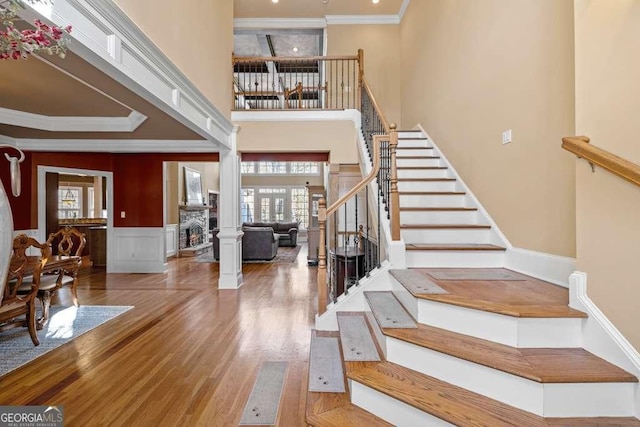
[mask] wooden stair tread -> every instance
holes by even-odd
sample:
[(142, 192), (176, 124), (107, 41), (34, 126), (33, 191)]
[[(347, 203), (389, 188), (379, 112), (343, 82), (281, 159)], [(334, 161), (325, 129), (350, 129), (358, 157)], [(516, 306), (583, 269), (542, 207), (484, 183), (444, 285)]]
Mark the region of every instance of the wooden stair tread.
[(477, 211), (479, 208), (467, 207), (400, 207), (399, 210), (402, 211), (424, 211), (428, 212), (433, 211)]
[(397, 169), (400, 170), (439, 170), (448, 169), (448, 167), (446, 166), (398, 166)]
[(582, 383), (605, 382), (638, 382), (637, 378), (631, 374), (581, 348), (531, 348), (521, 349), (466, 335), (418, 323), (418, 329), (381, 328), (384, 334), (413, 344), (525, 378), (542, 383)]
[(433, 191), (429, 192), (411, 191), (400, 191), (399, 194), (402, 195), (465, 195), (466, 193), (467, 192), (459, 191)]
[(497, 427), (502, 426), (545, 426), (543, 418), (467, 390), (389, 362), (345, 362), (347, 377), (382, 393), (458, 426), (464, 426), (468, 425)]
[(402, 229), (490, 229), (492, 225), (484, 224), (401, 224), (400, 227)]
[(397, 154), (396, 159), (439, 159), (442, 157), (438, 156), (402, 156), (398, 155)]
[(400, 182), (447, 182), (456, 181), (456, 178), (398, 178), (397, 181)]
[(459, 426), (484, 426), (488, 427), (511, 426), (543, 427), (572, 426), (640, 426), (640, 420), (632, 417), (562, 418), (544, 418), (470, 391), (389, 362), (345, 362), (348, 377), (353, 380), (441, 419)]
[(391, 426), (391, 424), (361, 408), (351, 403), (347, 393), (329, 393), (307, 392), (306, 422), (311, 426), (318, 427), (349, 426)]
[(505, 251), (506, 248), (490, 244), (474, 244), (470, 243), (464, 244), (453, 243), (449, 244), (443, 243), (429, 243), (431, 244), (423, 243), (421, 244), (413, 243), (406, 245), (406, 250), (440, 250), (463, 251), (473, 250), (494, 251)]
[[(419, 298), (516, 317), (531, 318), (587, 318), (584, 312), (568, 307), (569, 300), (568, 289), (522, 274), (517, 274), (518, 280), (439, 280), (429, 276), (433, 282), (448, 292), (448, 294), (433, 294), (415, 295)], [(447, 272), (470, 272), (479, 271), (512, 272), (506, 269), (475, 269), (425, 268), (416, 270), (425, 274)]]

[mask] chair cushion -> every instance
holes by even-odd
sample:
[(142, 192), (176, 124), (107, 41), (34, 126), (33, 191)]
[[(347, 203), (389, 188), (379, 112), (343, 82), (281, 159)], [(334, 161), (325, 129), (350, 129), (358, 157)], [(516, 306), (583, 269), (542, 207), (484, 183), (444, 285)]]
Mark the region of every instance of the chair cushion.
[[(57, 280), (58, 276), (46, 275), (48, 276), (42, 276), (40, 281), (39, 290), (51, 290), (57, 286)], [(33, 276), (28, 276), (24, 278), (23, 282), (18, 291), (18, 292), (23, 293), (27, 293), (31, 291), (31, 287)]]

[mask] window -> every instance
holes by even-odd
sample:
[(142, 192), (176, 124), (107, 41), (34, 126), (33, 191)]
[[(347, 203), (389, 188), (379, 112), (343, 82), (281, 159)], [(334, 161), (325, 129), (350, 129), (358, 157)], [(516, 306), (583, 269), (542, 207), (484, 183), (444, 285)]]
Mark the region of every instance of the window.
[(254, 214), (254, 202), (255, 190), (251, 189), (243, 188), (241, 191), (241, 222), (253, 222)]
[(258, 174), (287, 174), (287, 166), (286, 162), (258, 162)]
[(297, 161), (293, 162), (279, 162), (262, 161), (258, 162), (241, 162), (241, 173), (246, 174), (287, 175), (291, 174), (296, 175), (319, 175), (320, 171), (320, 167), (318, 162)]
[(290, 162), (289, 167), (290, 165), (290, 174), (300, 174), (315, 175), (319, 174), (319, 166), (317, 162)]
[(58, 189), (58, 219), (77, 218), (82, 218), (82, 188), (78, 187), (64, 187)]
[(291, 188), (291, 215), (292, 221), (297, 221), (300, 223), (300, 227), (305, 229), (308, 228), (308, 190), (305, 188)]
[[(265, 222), (276, 221), (295, 221), (299, 222), (302, 229), (306, 229), (308, 225), (308, 190), (304, 187), (267, 187), (259, 188), (242, 188), (242, 221), (246, 222), (261, 221)], [(255, 206), (258, 211), (253, 211)]]

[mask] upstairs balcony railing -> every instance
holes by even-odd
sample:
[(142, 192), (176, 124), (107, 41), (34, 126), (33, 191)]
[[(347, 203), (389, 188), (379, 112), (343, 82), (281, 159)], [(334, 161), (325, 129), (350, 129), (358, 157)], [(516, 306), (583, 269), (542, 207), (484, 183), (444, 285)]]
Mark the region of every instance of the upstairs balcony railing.
[[(390, 124), (364, 77), (363, 50), (354, 56), (312, 57), (287, 58), (273, 57), (233, 58), (233, 104), (235, 110), (319, 110), (358, 109), (361, 114), (361, 129), (364, 142), (362, 160), (368, 175), (341, 198), (328, 206), (325, 200), (321, 200), (318, 207), (319, 231), (318, 264), (318, 314), (324, 313), (328, 305), (335, 302), (375, 269), (380, 267), (388, 252), (389, 240), (400, 240), (397, 176), (395, 160), (398, 137), (395, 124)], [(390, 230), (387, 236), (382, 229)]]
[(233, 57), (233, 86), (232, 93), (234, 110), (270, 110), (315, 109), (329, 110), (342, 109), (360, 109), (359, 77), (362, 73), (363, 55), (361, 49), (356, 56), (284, 57)]

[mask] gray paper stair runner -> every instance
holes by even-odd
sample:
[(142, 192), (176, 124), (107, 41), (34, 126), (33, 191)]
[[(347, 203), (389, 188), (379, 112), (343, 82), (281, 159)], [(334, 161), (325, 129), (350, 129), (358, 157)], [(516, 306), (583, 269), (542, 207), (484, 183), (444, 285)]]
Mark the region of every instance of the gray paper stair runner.
[(409, 314), (405, 310), (400, 303), (390, 291), (382, 291), (380, 292), (365, 292), (365, 296), (374, 315), (382, 328), (417, 328), (416, 324)]
[(324, 337), (312, 336), (311, 341), (309, 372), (309, 390), (316, 392), (345, 392), (344, 375), (340, 353), (338, 338), (332, 337)]
[(338, 315), (338, 322), (343, 354), (345, 361), (380, 361), (379, 355), (366, 321), (361, 315)]
[(397, 269), (393, 270), (390, 270), (390, 274), (408, 290), (414, 295), (427, 294), (448, 294), (448, 292), (440, 287), (427, 276), (419, 271), (404, 269)]
[(274, 425), (277, 419), (278, 412), (287, 366), (287, 362), (277, 361), (279, 362), (269, 361), (263, 363), (257, 377), (252, 391), (246, 404), (239, 425)]

